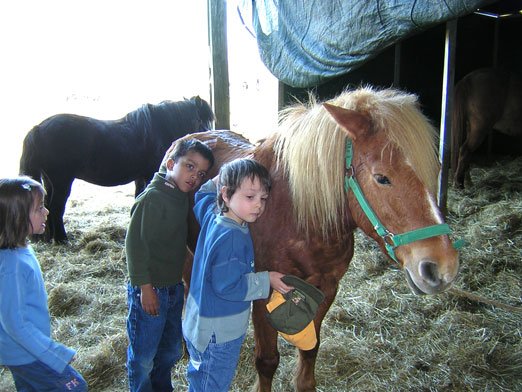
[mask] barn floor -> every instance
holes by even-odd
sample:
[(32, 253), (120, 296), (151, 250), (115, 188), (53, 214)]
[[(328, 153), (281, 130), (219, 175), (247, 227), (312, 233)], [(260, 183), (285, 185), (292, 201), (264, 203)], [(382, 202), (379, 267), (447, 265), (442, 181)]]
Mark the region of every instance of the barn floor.
[[(522, 391), (522, 173), (522, 158), (485, 167), (475, 167), (471, 174), (473, 186), (463, 191), (449, 190), (449, 221), (457, 238), (464, 238), (468, 243), (461, 253), (461, 271), (455, 287), (462, 291), (452, 291), (436, 296), (416, 297), (409, 292), (402, 273), (391, 265), (373, 243), (358, 232), (356, 251), (351, 267), (342, 282), (338, 296), (324, 322), (321, 337), (322, 343), (316, 369), (318, 391)], [(71, 240), (68, 246), (61, 247), (38, 243), (34, 245), (44, 272), (56, 339), (78, 349), (78, 358), (74, 365), (85, 375), (92, 391), (118, 392), (127, 390), (124, 364), (126, 344), (125, 323), (126, 307), (125, 288), (126, 270), (123, 243), (133, 192), (132, 187), (102, 188), (79, 182), (74, 188), (66, 213), (66, 224)], [(253, 340), (250, 332), (242, 351), (241, 363), (231, 391), (244, 392), (252, 386), (255, 376), (252, 358)], [(281, 364), (274, 380), (274, 391), (292, 391), (291, 375), (296, 363), (295, 349), (281, 340)], [(185, 357), (172, 373), (176, 391), (186, 390)], [(0, 367), (0, 391), (14, 392), (11, 376), (6, 369)]]

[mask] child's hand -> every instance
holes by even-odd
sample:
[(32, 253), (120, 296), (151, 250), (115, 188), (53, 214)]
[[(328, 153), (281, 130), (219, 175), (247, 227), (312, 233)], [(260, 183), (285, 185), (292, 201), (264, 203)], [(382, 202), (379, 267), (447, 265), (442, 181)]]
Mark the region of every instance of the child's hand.
[(287, 285), (280, 279), (285, 276), (284, 274), (274, 271), (269, 271), (270, 286), (275, 290), (281, 293), (281, 294), (285, 294), (293, 289), (295, 288)]
[(144, 311), (149, 314), (153, 316), (159, 316), (159, 302), (155, 291), (151, 284), (146, 284), (141, 286), (140, 285), (141, 291), (141, 305)]

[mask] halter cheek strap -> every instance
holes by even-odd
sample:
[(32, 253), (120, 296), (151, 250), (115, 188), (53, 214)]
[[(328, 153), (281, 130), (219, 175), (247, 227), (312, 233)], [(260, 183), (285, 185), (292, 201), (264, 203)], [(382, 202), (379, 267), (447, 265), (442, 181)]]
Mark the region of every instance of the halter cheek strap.
[[(347, 193), (351, 190), (359, 203), (363, 211), (373, 226), (377, 234), (382, 238), (388, 254), (392, 259), (398, 263), (394, 250), (396, 247), (440, 235), (447, 235), (452, 232), (448, 224), (440, 224), (429, 226), (399, 234), (395, 234), (389, 231), (380, 221), (366, 199), (355, 177), (355, 170), (351, 164), (353, 155), (353, 149), (351, 140), (347, 138), (346, 147), (346, 153), (345, 190)], [(463, 240), (458, 240), (452, 244), (456, 249), (460, 249), (464, 244)]]

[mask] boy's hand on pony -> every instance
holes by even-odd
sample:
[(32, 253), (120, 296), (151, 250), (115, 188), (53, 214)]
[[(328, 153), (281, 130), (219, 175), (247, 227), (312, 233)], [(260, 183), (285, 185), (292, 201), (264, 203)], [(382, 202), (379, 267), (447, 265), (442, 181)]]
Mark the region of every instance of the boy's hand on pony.
[(160, 309), (158, 298), (155, 291), (154, 292), (154, 287), (150, 284), (140, 285), (141, 291), (141, 304), (144, 311), (149, 314), (153, 316), (159, 316), (159, 307)]
[(294, 289), (294, 287), (286, 285), (282, 280), (282, 278), (286, 275), (275, 271), (269, 271), (270, 286), (275, 290), (281, 293), (281, 294), (285, 294), (290, 291)]

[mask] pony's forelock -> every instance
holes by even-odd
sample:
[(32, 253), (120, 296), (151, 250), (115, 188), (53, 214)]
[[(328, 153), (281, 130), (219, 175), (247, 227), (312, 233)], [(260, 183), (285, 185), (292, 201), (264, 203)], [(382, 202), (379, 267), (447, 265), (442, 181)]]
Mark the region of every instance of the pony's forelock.
[(423, 114), (420, 108), (417, 96), (400, 90), (392, 89), (377, 90), (370, 87), (365, 87), (354, 91), (347, 91), (330, 102), (335, 105), (365, 113), (371, 118), (377, 129), (385, 132), (392, 145), (399, 149), (411, 165), (416, 174), (432, 194), (436, 193), (439, 164), (437, 156), (437, 147), (435, 141), (436, 130)]

